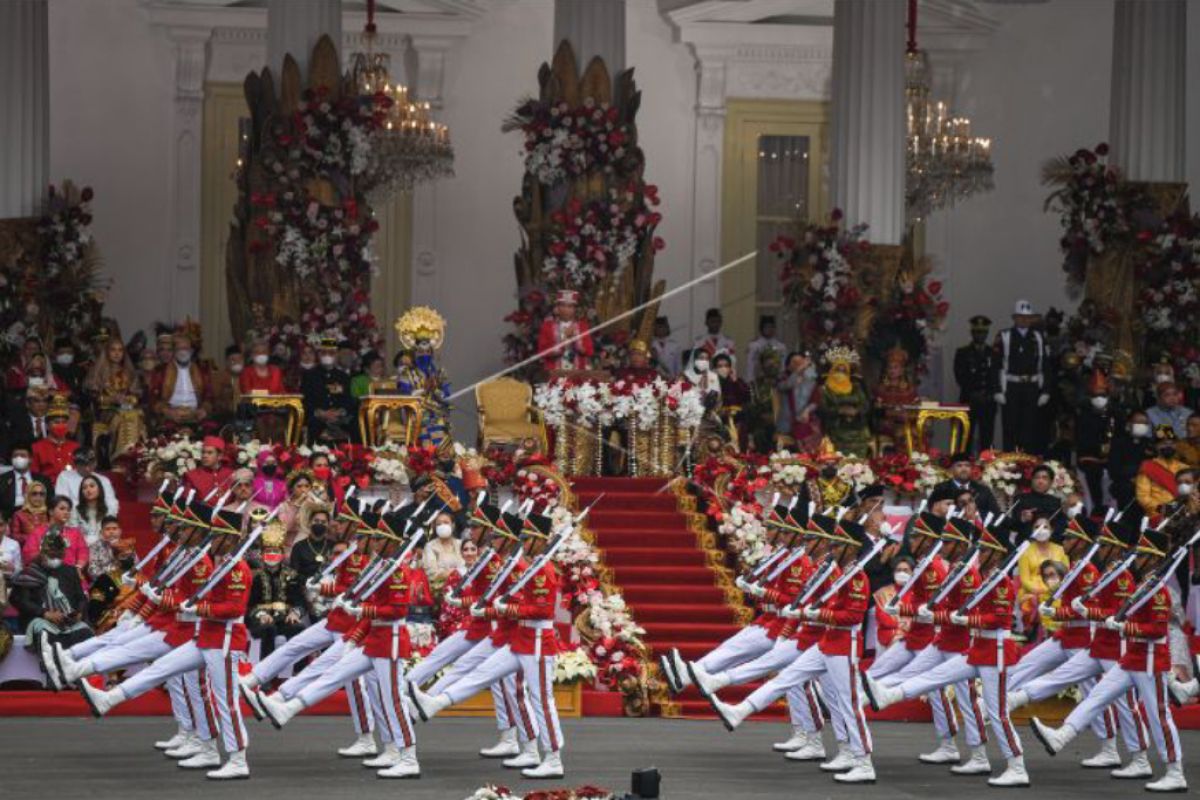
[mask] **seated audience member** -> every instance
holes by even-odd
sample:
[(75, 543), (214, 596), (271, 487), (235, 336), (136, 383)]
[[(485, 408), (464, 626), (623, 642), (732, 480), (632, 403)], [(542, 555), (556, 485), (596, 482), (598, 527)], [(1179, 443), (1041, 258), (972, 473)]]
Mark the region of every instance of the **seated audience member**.
[(1020, 530), (1028, 531), (1033, 529), (1033, 524), (1037, 518), (1056, 519), (1055, 514), (1062, 506), (1062, 500), (1051, 493), (1056, 475), (1053, 468), (1047, 464), (1040, 464), (1032, 471), (1030, 488), (1018, 495), (1011, 510), (1010, 515), (1018, 524)]
[(102, 490), (106, 513), (115, 515), (119, 513), (119, 502), (113, 484), (108, 477), (96, 471), (96, 451), (89, 447), (80, 447), (74, 452), (72, 465), (60, 473), (54, 485), (54, 494), (68, 497), (78, 501), (81, 485), (85, 478), (92, 477), (98, 482)]
[(24, 408), (20, 411), (14, 410), (8, 421), (7, 432), (10, 443), (22, 442), (31, 443), (46, 437), (49, 433), (49, 422), (47, 418), (50, 402), (50, 394), (47, 390), (37, 389), (26, 392), (24, 399)]
[(64, 543), (63, 561), (69, 566), (77, 568), (81, 574), (85, 574), (89, 559), (89, 549), (82, 532), (76, 527), (70, 526), (73, 504), (70, 499), (62, 496), (55, 496), (49, 501), (47, 522), (34, 531), (24, 542), (22, 554), (26, 563), (32, 562), (39, 552), (42, 539), (51, 535), (57, 535)]
[[(1148, 416), (1142, 411), (1134, 411), (1130, 415), (1123, 430), (1114, 436), (1107, 461), (1107, 469), (1110, 480), (1109, 490), (1118, 508), (1123, 509), (1131, 507), (1136, 497), (1134, 483), (1143, 462), (1152, 457), (1154, 449), (1153, 430), (1150, 426)], [(1140, 519), (1140, 507), (1138, 507), (1136, 517)]]
[(1156, 430), (1164, 425), (1171, 426), (1176, 439), (1183, 439), (1188, 436), (1187, 427), (1187, 420), (1193, 414), (1192, 410), (1183, 405), (1183, 393), (1180, 387), (1172, 381), (1164, 381), (1156, 385), (1155, 390), (1157, 402), (1145, 410), (1150, 423)]
[(1018, 561), (1018, 598), (1022, 617), (1028, 630), (1036, 623), (1038, 605), (1048, 600), (1050, 593), (1042, 579), (1042, 566), (1045, 561), (1053, 561), (1070, 565), (1069, 559), (1063, 547), (1051, 539), (1053, 528), (1051, 521), (1053, 515), (1039, 514), (1032, 524), (1031, 544)]
[(52, 371), (67, 393), (78, 402), (82, 395), (84, 378), (84, 370), (77, 358), (74, 344), (69, 338), (59, 338), (55, 344)]
[(655, 318), (651, 347), (654, 365), (661, 375), (668, 380), (673, 380), (681, 368), (681, 351), (679, 346), (671, 337), (671, 330), (669, 318), (665, 316), (659, 316)]
[(362, 371), (353, 377), (350, 386), (351, 394), (356, 401), (372, 393), (373, 384), (387, 381), (386, 363), (382, 355), (374, 351), (370, 351), (362, 357)]
[[(86, 477), (81, 484), (71, 516), (69, 525), (80, 530), (89, 549), (88, 577), (92, 578), (110, 568), (111, 554), (109, 545), (103, 541), (103, 528), (107, 519), (116, 519), (107, 508), (102, 488), (94, 475)], [(99, 564), (94, 561), (92, 556), (98, 556), (102, 559)]]
[(197, 499), (213, 499), (228, 489), (233, 471), (224, 461), (226, 442), (219, 437), (209, 436), (202, 440), (200, 464), (183, 475), (183, 484), (186, 489), (195, 491)]
[[(1040, 574), (1042, 582), (1046, 589), (1046, 594), (1042, 602), (1050, 605), (1053, 594), (1059, 587), (1069, 568), (1065, 561), (1047, 560), (1040, 565)], [(1048, 632), (1054, 632), (1061, 625), (1050, 617), (1041, 616), (1040, 623), (1042, 629)], [(1057, 607), (1059, 600), (1053, 604)]]
[(33, 471), (43, 475), (54, 484), (61, 472), (72, 464), (74, 451), (80, 447), (78, 442), (70, 438), (70, 409), (64, 396), (57, 394), (51, 402), (47, 415), (48, 424), (46, 437), (35, 441), (31, 449)]
[(305, 469), (294, 473), (288, 477), (288, 488), (289, 494), (286, 500), (282, 503), (277, 517), (285, 526), (287, 533), (286, 547), (290, 549), (300, 536), (302, 511), (313, 502), (312, 496), (313, 480), (311, 473)]
[(49, 480), (44, 476), (36, 473), (32, 470), (31, 447), (23, 440), (12, 445), (10, 462), (11, 470), (0, 475), (0, 510), (9, 517), (25, 505), (26, 492), (36, 483), (44, 489), (43, 501), (50, 493), (52, 488)]
[(1155, 429), (1156, 442), (1154, 456), (1143, 461), (1139, 468), (1135, 482), (1135, 487), (1137, 500), (1144, 514), (1154, 520), (1161, 514), (1160, 508), (1174, 501), (1177, 491), (1176, 474), (1188, 466), (1176, 457), (1176, 437), (1174, 429), (1169, 425), (1164, 423)]
[[(88, 573), (93, 577), (88, 592), (88, 621), (93, 630), (98, 633), (103, 633), (115, 625), (120, 614), (122, 604), (138, 588), (124, 584), (123, 578), (126, 573), (131, 572), (137, 560), (133, 538), (123, 538), (120, 524), (113, 516), (105, 519), (101, 541), (102, 547), (92, 547)], [(96, 564), (104, 564), (104, 570), (96, 570)]]
[(876, 657), (892, 645), (903, 640), (905, 632), (910, 623), (910, 618), (890, 615), (884, 610), (890, 601), (907, 585), (913, 574), (915, 563), (909, 556), (899, 556), (892, 562), (892, 581), (880, 587), (873, 593), (875, 604)]
[(270, 363), (270, 345), (265, 339), (259, 339), (252, 344), (250, 352), (250, 362), (240, 374), (240, 390), (243, 395), (256, 394), (278, 395), (286, 393), (283, 372), (279, 367)]
[(292, 569), (305, 581), (319, 574), (335, 556), (335, 545), (329, 535), (330, 515), (323, 507), (311, 512), (308, 517), (308, 535), (291, 547), (290, 564)]
[(976, 508), (982, 517), (990, 513), (997, 516), (1001, 510), (991, 490), (984, 484), (973, 477), (974, 463), (970, 453), (962, 452), (951, 457), (948, 479), (935, 486), (935, 491), (945, 488), (955, 492), (970, 491)]
[(1191, 467), (1200, 467), (1200, 414), (1194, 412), (1188, 419), (1186, 425), (1186, 438), (1178, 442), (1177, 456)]
[[(21, 571), (23, 561), (20, 544), (10, 535), (8, 517), (4, 511), (0, 511), (0, 581), (5, 586), (5, 591), (12, 586), (13, 577)], [(17, 610), (7, 603), (3, 609), (2, 622), (12, 634), (20, 633), (17, 617)]]
[(40, 539), (38, 549), (25, 567), (16, 575), (10, 601), (17, 610), (20, 627), (28, 638), (27, 648), (36, 651), (40, 649), (41, 637), (45, 636), (67, 648), (92, 636), (92, 630), (84, 620), (87, 599), (78, 570), (65, 562), (68, 544), (58, 532), (51, 532)]
[(286, 536), (285, 528), (274, 519), (263, 532), (261, 564), (253, 570), (245, 624), (251, 637), (260, 640), (260, 657), (265, 658), (274, 651), (277, 637), (291, 638), (306, 629), (303, 620), (305, 606), (304, 579), (286, 563), (283, 547)]
[(455, 525), (451, 514), (444, 512), (438, 515), (434, 522), (434, 538), (425, 545), (422, 562), (422, 566), (429, 580), (436, 586), (445, 582), (450, 573), (462, 567), (464, 562), (461, 551), (461, 542), (455, 535)]
[(224, 421), (232, 420), (237, 414), (242, 395), (241, 384), (241, 377), (245, 372), (244, 354), (237, 344), (226, 347), (224, 366), (213, 373), (212, 381), (213, 415), (218, 419)]
[[(143, 381), (122, 341), (115, 337), (101, 337), (97, 355), (84, 382), (87, 393), (94, 404), (93, 442), (107, 463), (129, 451), (146, 433), (145, 415), (140, 405), (144, 395)], [(157, 365), (150, 353), (151, 370)]]
[(213, 406), (213, 380), (208, 366), (200, 362), (193, 348), (193, 341), (189, 334), (179, 332), (172, 337), (172, 356), (168, 362), (157, 367), (152, 385), (151, 400), (155, 415), (178, 426), (193, 426), (203, 421), (211, 415)]
[(40, 530), (46, 527), (49, 522), (49, 513), (48, 500), (50, 492), (45, 483), (35, 482), (29, 487), (25, 493), (23, 505), (13, 513), (10, 522), (10, 535), (21, 545), (23, 553), (26, 543)]
[(28, 379), (27, 374), (28, 366), (35, 356), (43, 353), (40, 339), (35, 336), (30, 336), (23, 341), (21, 350), (13, 364), (9, 366), (5, 372), (5, 388), (11, 392), (18, 393), (28, 388)]
[(287, 483), (280, 474), (280, 469), (278, 460), (272, 451), (265, 449), (259, 452), (256, 457), (256, 464), (257, 470), (254, 480), (254, 492), (256, 501), (269, 510), (273, 510), (287, 499), (288, 493)]
[[(259, 503), (254, 491), (255, 474), (253, 470), (243, 467), (234, 471), (230, 478), (230, 498), (227, 503), (228, 507), (241, 510), (244, 503), (245, 506), (243, 511), (244, 519), (248, 521), (255, 511), (266, 511), (265, 506)], [(250, 529), (244, 526), (243, 530), (246, 531)]]
[(45, 355), (39, 352), (32, 356), (26, 368), (26, 390), (43, 391), (55, 394), (70, 395), (71, 390), (67, 383), (52, 370)]

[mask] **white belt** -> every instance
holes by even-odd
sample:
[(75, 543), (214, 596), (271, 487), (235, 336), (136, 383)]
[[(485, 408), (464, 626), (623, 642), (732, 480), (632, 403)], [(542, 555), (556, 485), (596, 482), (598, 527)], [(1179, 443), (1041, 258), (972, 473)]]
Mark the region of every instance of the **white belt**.
[(1090, 627), (1091, 622), (1083, 620), (1073, 620), (1062, 623), (1064, 628), (1085, 628)]
[(777, 613), (779, 609), (777, 605), (773, 604), (764, 604), (762, 607), (764, 612)]
[(848, 631), (852, 631), (852, 632), (861, 630), (861, 623), (849, 626), (842, 626), (826, 625), (825, 627), (829, 630)]
[(1040, 376), (1036, 375), (1008, 375), (1006, 379), (1008, 383), (1021, 384), (1028, 384), (1040, 382)]
[(974, 630), (974, 635), (982, 639), (1001, 640), (1009, 638), (1012, 633), (1008, 630)]
[(183, 612), (181, 611), (176, 613), (176, 621), (186, 623), (199, 621), (199, 615), (195, 612)]
[(521, 627), (529, 628), (537, 630), (550, 630), (553, 626), (553, 620), (543, 619), (537, 620), (520, 620), (519, 623)]
[(371, 627), (376, 628), (374, 627), (384, 628), (389, 627), (395, 629), (407, 622), (406, 618), (402, 618), (395, 620), (371, 620)]
[(1133, 643), (1153, 645), (1161, 645), (1166, 644), (1168, 640), (1166, 637), (1155, 638), (1135, 637), (1124, 637), (1124, 641)]

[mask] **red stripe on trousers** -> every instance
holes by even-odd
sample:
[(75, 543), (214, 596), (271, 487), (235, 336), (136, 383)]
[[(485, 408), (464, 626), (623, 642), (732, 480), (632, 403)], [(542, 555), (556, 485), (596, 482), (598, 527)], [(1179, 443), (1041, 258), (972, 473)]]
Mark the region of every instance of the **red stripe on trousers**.
[(392, 701), (396, 716), (400, 725), (405, 747), (411, 747), (413, 742), (406, 713), (399, 693), (398, 680), (398, 662), (394, 658), (390, 662), (390, 677)]
[(505, 718), (509, 728), (515, 728), (517, 725), (517, 715), (513, 710), (511, 701), (503, 679), (499, 682), (499, 692), (504, 708)]
[(364, 698), (358, 678), (354, 678), (350, 682), (352, 692), (354, 696), (354, 710), (358, 718), (359, 730), (363, 732), (370, 732), (369, 720), (366, 715), (366, 699)]
[[(395, 743), (396, 739), (395, 732), (392, 727), (391, 721), (387, 714), (383, 713), (382, 725), (386, 726), (388, 736), (391, 742)], [(375, 684), (377, 697), (378, 698), (379, 708), (383, 709), (385, 706), (385, 700), (380, 683), (376, 680)]]
[(199, 688), (201, 695), (201, 700), (204, 707), (205, 715), (208, 724), (210, 736), (215, 738), (219, 730), (216, 720), (212, 704), (213, 700), (211, 693), (210, 677), (206, 666), (199, 669)]
[(546, 678), (545, 657), (539, 657), (539, 681), (541, 688), (541, 699), (543, 716), (550, 742), (552, 752), (557, 752), (559, 748), (554, 723), (551, 716), (550, 705), (553, 689), (552, 685), (548, 685)]
[(245, 745), (242, 735), (240, 720), (241, 713), (240, 708), (240, 698), (234, 691), (233, 677), (234, 673), (234, 665), (231, 653), (227, 653), (225, 658), (226, 686), (226, 702), (230, 718), (230, 723), (232, 727), (237, 745), (237, 751), (245, 750)]
[(1007, 707), (1007, 671), (1001, 668), (999, 676), (998, 699), (1000, 720), (1008, 743), (1013, 756), (1021, 756), (1023, 752), (1012, 728)]
[[(524, 688), (523, 670), (518, 669), (515, 680), (517, 696), (515, 700), (520, 711), (521, 720), (526, 732), (527, 739), (532, 740), (537, 738), (529, 717), (528, 708)], [(503, 683), (501, 689), (504, 691)]]
[(865, 718), (858, 699), (858, 678), (856, 664), (852, 661), (848, 661), (848, 668), (851, 698), (851, 704), (854, 711), (856, 724), (859, 731), (861, 743), (865, 753), (868, 757), (872, 752), (871, 743), (866, 731)]
[(1105, 734), (1104, 737), (1106, 740), (1114, 737), (1114, 719), (1115, 715), (1111, 705), (1104, 710), (1102, 717), (1104, 725)]
[(1146, 739), (1145, 720), (1134, 691), (1131, 689), (1127, 691), (1127, 697), (1126, 701), (1131, 711), (1131, 715), (1133, 719), (1140, 750), (1145, 750), (1149, 747)]
[(814, 722), (815, 728), (817, 732), (823, 731), (823, 717), (815, 695), (815, 688), (811, 680), (804, 685), (804, 692), (807, 699), (810, 710), (810, 714)]
[(1175, 743), (1170, 726), (1171, 720), (1167, 718), (1168, 710), (1165, 705), (1169, 702), (1166, 692), (1165, 682), (1163, 680), (1163, 673), (1155, 673), (1155, 683), (1156, 703), (1161, 733), (1166, 747), (1167, 755), (1166, 760), (1168, 764), (1174, 763), (1178, 760), (1175, 749)]
[(988, 736), (986, 724), (980, 706), (980, 700), (975, 682), (972, 678), (968, 683), (969, 699), (976, 723), (980, 738), (981, 744), (987, 744), (988, 740)]
[(948, 695), (945, 689), (938, 689), (938, 695), (943, 708), (943, 712), (946, 718), (950, 735), (952, 738), (958, 734), (957, 718), (950, 705)]
[(196, 727), (196, 718), (194, 709), (192, 705), (190, 694), (188, 690), (186, 682), (183, 676), (179, 676), (179, 686), (184, 699), (184, 703), (189, 720), (190, 727), (194, 731)]

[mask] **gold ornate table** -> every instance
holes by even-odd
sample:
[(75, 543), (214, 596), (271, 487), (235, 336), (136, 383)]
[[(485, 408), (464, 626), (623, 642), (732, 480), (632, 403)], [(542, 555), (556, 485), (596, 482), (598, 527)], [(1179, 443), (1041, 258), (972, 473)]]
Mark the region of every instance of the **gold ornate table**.
[(936, 405), (912, 405), (904, 407), (907, 414), (904, 431), (907, 451), (910, 455), (918, 450), (924, 451), (926, 428), (933, 423), (944, 421), (950, 423), (950, 453), (958, 452), (960, 442), (964, 445), (970, 441), (970, 430), (969, 407), (964, 405), (938, 404)]
[(306, 419), (302, 396), (297, 394), (277, 394), (251, 393), (243, 396), (243, 400), (248, 402), (256, 410), (279, 411), (286, 411), (288, 419), (285, 436), (289, 445), (294, 446), (299, 444), (304, 432)]
[(420, 435), (422, 404), (421, 398), (412, 396), (371, 394), (361, 398), (359, 408), (359, 423), (361, 440), (366, 445), (377, 446), (383, 442), (379, 441), (381, 431), (386, 433), (388, 421), (393, 414), (400, 415), (403, 420), (404, 430), (404, 446), (411, 446), (417, 443)]

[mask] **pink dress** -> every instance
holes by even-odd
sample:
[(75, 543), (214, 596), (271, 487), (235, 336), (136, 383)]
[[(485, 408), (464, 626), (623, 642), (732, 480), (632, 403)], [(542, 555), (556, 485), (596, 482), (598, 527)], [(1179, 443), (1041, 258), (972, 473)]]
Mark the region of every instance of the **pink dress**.
[[(65, 564), (78, 567), (81, 571), (85, 570), (89, 557), (89, 549), (83, 534), (77, 527), (64, 527), (61, 531), (67, 545), (63, 560)], [(42, 526), (26, 539), (22, 549), (22, 558), (25, 563), (31, 563), (39, 553), (41, 541), (50, 527), (48, 524)]]

